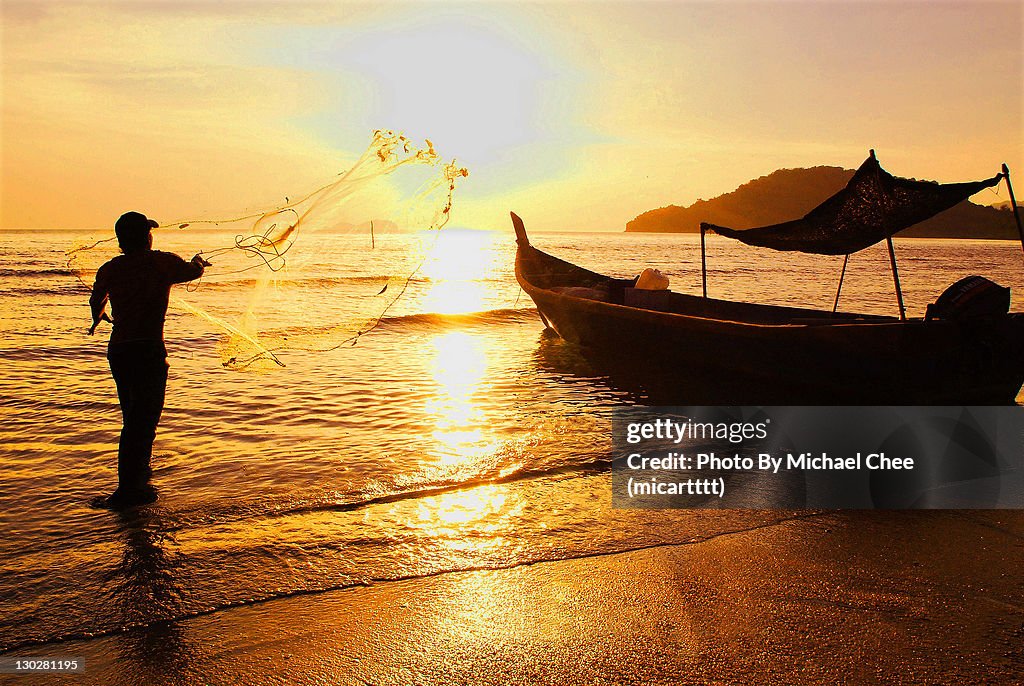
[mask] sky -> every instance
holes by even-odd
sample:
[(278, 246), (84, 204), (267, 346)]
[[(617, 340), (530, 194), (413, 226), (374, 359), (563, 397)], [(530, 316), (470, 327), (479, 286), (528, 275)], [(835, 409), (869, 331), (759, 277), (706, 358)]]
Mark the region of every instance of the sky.
[[(1024, 2), (648, 2), (470, 3), (132, 2), (85, 3), (1, 0), (0, 228), (91, 228), (109, 226), (127, 208), (157, 217), (220, 217), (239, 208), (265, 207), (323, 184), (366, 148), (374, 129), (388, 128), (433, 141), (438, 151), (470, 169), (457, 192), (453, 223), (474, 228), (505, 229), (513, 209), (534, 229), (622, 230), (628, 220), (649, 209), (714, 197), (775, 169), (821, 165), (856, 168), (874, 147), (883, 166), (896, 175), (950, 182), (990, 178), (1004, 161), (1024, 179), (1024, 25)], [(985, 205), (1007, 199), (1003, 186), (974, 198)]]

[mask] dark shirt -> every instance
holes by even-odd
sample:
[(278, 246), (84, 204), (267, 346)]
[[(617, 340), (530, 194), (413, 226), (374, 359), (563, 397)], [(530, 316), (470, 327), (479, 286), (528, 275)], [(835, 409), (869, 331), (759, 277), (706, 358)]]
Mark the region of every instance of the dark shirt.
[(203, 266), (183, 259), (176, 254), (153, 250), (144, 250), (115, 257), (101, 266), (97, 272), (91, 298), (94, 306), (109, 299), (112, 311), (113, 328), (110, 339), (111, 344), (140, 340), (161, 341), (171, 285), (196, 279), (203, 274)]

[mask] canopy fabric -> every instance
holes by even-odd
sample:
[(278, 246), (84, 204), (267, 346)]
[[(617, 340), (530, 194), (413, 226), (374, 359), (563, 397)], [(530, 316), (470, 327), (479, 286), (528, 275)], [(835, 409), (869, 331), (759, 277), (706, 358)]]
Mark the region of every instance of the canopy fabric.
[(996, 185), (1002, 179), (1002, 173), (983, 181), (947, 184), (906, 179), (893, 176), (881, 168), (872, 151), (845, 187), (800, 219), (758, 228), (739, 230), (701, 222), (701, 230), (709, 230), (747, 244), (780, 250), (833, 255), (848, 254), (859, 251), (952, 207), (983, 189)]

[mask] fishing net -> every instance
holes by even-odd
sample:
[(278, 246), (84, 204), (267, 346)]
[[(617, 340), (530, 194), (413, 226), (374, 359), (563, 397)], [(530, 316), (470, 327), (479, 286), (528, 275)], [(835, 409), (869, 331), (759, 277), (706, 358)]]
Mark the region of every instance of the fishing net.
[[(196, 252), (212, 263), (200, 280), (172, 289), (170, 310), (192, 315), (221, 334), (217, 348), (221, 364), (235, 369), (258, 369), (284, 364), (281, 354), (287, 350), (326, 351), (357, 343), (360, 337), (373, 330), (405, 294), (436, 243), (437, 235), (450, 218), (456, 181), (469, 173), (454, 162), (444, 162), (429, 140), (422, 146), (393, 131), (376, 131), (368, 148), (350, 167), (328, 183), (294, 200), (286, 197), (283, 205), (227, 219), (195, 219), (165, 223), (154, 231), (154, 248), (177, 252), (187, 259)], [(120, 251), (112, 231), (106, 236), (84, 238), (66, 252), (68, 269), (85, 285), (91, 288), (97, 268)]]

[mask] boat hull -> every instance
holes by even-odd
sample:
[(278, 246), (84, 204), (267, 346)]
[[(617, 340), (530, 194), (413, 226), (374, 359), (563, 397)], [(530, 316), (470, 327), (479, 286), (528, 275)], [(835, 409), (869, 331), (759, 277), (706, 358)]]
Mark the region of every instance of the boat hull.
[[(521, 243), (517, 254), (516, 273), (519, 283), (534, 301), (544, 322), (565, 340), (578, 344), (585, 355), (624, 362), (632, 361), (667, 381), (682, 379), (675, 403), (700, 403), (701, 398), (688, 395), (687, 378), (712, 376), (747, 389), (740, 397), (751, 404), (760, 399), (778, 404), (782, 393), (785, 404), (1012, 404), (1024, 380), (1024, 315), (1010, 314), (969, 323), (897, 319), (745, 304), (673, 293), (672, 312), (646, 309), (558, 292), (566, 287), (609, 288), (613, 294), (627, 283), (584, 270)], [(729, 314), (729, 318), (714, 316), (716, 312)]]

